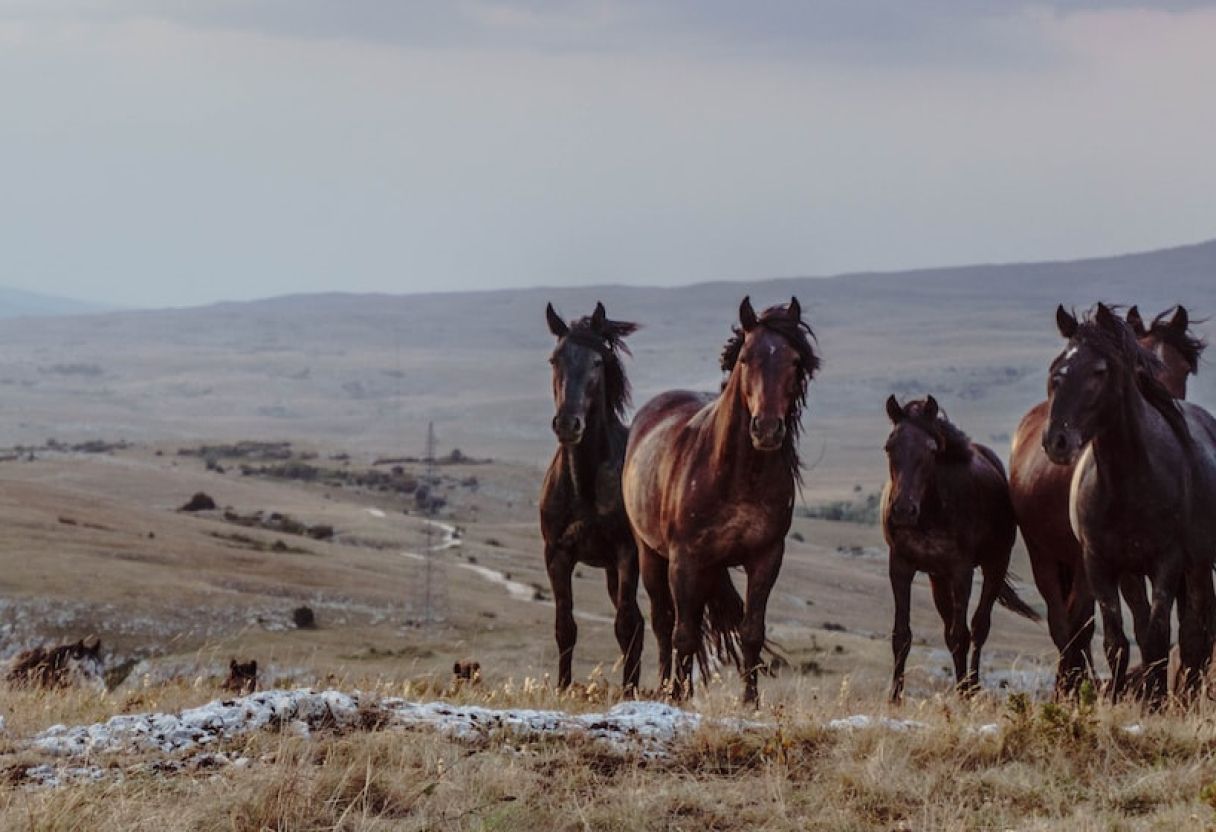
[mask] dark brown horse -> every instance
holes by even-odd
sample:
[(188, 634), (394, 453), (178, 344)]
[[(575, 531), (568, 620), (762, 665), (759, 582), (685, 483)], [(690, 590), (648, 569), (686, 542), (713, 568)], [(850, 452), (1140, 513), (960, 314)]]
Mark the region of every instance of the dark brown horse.
[[(893, 395), (885, 403), (893, 427), (885, 446), (890, 474), (882, 499), (882, 528), (889, 547), (889, 573), (895, 604), (895, 620), (892, 636), (894, 660), (891, 700), (898, 703), (902, 695), (905, 665), (911, 644), (910, 613), (910, 588), (917, 572), (928, 572), (935, 605), (945, 627), (945, 639), (953, 659), (957, 689), (968, 693), (978, 687), (981, 650), (989, 635), (992, 609), (996, 602), (1035, 622), (1041, 618), (1018, 597), (1007, 576), (1016, 527), (1003, 465), (988, 447), (973, 442), (943, 415), (933, 396), (901, 406)], [(983, 579), (979, 600), (968, 631), (967, 616), (975, 567), (981, 568)]]
[[(710, 642), (717, 647), (719, 656), (733, 658), (745, 678), (745, 702), (757, 700), (757, 675), (765, 642), (765, 609), (781, 565), (799, 475), (798, 438), (808, 384), (818, 366), (811, 329), (802, 319), (798, 300), (768, 309), (758, 317), (746, 297), (739, 308), (740, 325), (722, 353), (722, 367), (729, 375), (719, 395), (672, 391), (659, 395), (637, 413), (626, 454), (623, 487), (627, 513), (637, 539), (642, 575), (652, 606), (652, 624), (659, 646), (659, 673), (664, 687), (671, 681), (673, 643), (676, 663), (673, 696), (692, 695), (693, 661), (705, 658)], [(728, 569), (742, 565), (747, 577), (746, 603), (735, 590)], [(734, 640), (742, 645), (741, 665)]]
[(607, 319), (604, 306), (598, 302), (592, 315), (566, 324), (549, 304), (545, 310), (549, 328), (558, 341), (550, 359), (556, 412), (551, 425), (560, 443), (546, 474), (539, 502), (545, 561), (556, 605), (555, 634), (559, 653), (558, 686), (565, 689), (572, 681), (571, 663), (578, 630), (574, 619), (571, 577), (577, 563), (606, 570), (608, 592), (616, 609), (615, 634), (624, 658), (622, 683), (627, 695), (637, 690), (645, 625), (637, 603), (638, 561), (636, 546), (624, 511), (621, 494), (621, 472), (629, 430), (621, 420), (629, 402), (629, 386), (620, 357), (629, 353), (623, 339), (638, 328), (635, 324)]
[(1125, 686), (1129, 643), (1123, 631), (1119, 586), (1149, 578), (1153, 586), (1150, 613), (1137, 636), (1144, 664), (1144, 696), (1151, 705), (1159, 705), (1165, 697), (1171, 617), (1175, 600), (1179, 603), (1179, 642), (1186, 695), (1198, 685), (1210, 659), (1213, 636), (1212, 540), (1216, 539), (1216, 421), (1200, 407), (1176, 400), (1157, 379), (1162, 370), (1160, 359), (1138, 344), (1133, 328), (1102, 303), (1082, 322), (1058, 307), (1057, 326), (1069, 344), (1050, 368), (1050, 417), (1041, 442), (1053, 463), (1076, 466), (1070, 493), (1070, 521), (1081, 545), (1084, 574), (1102, 612), (1106, 658), (1111, 671), (1110, 695), (1117, 700)]
[[(1072, 530), (1067, 506), (1074, 465), (1053, 465), (1042, 448), (1041, 438), (1049, 417), (1049, 403), (1043, 400), (1024, 416), (1014, 435), (1010, 458), (1010, 489), (1016, 517), (1028, 552), (1036, 585), (1046, 604), (1049, 630), (1059, 652), (1056, 686), (1059, 695), (1073, 695), (1078, 684), (1090, 675), (1094, 609), (1094, 600), (1083, 574), (1080, 546)], [(1146, 327), (1136, 307), (1129, 310), (1127, 318), (1143, 347), (1158, 356), (1162, 362), (1158, 378), (1176, 398), (1185, 398), (1187, 375), (1197, 371), (1199, 358), (1205, 344), (1188, 331), (1189, 319), (1186, 309), (1179, 305), (1170, 316), (1167, 310)], [(1143, 581), (1128, 575), (1121, 587), (1139, 633), (1148, 625), (1149, 605)]]

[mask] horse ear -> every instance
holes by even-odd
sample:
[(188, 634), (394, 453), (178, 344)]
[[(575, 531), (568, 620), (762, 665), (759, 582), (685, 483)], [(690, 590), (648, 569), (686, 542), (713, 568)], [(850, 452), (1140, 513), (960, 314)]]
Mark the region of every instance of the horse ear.
[(606, 311), (602, 302), (597, 302), (596, 306), (591, 319), (591, 327), (597, 332), (602, 333), (606, 319)]
[(1144, 337), (1148, 332), (1137, 306), (1133, 305), (1127, 312), (1126, 319), (1135, 334), (1139, 338)]
[(787, 308), (787, 313), (790, 318), (795, 321), (801, 321), (801, 306), (796, 296), (792, 296), (789, 304)]
[(928, 395), (923, 411), (924, 417), (930, 420), (935, 420), (940, 412), (940, 408), (938, 403), (932, 395)]
[(235, 672), (238, 664), (235, 658), (230, 659), (230, 671)]
[(1071, 313), (1067, 312), (1061, 304), (1057, 306), (1056, 315), (1056, 321), (1059, 332), (1066, 339), (1071, 340), (1075, 335), (1079, 327), (1077, 320)]
[(249, 666), (252, 673), (256, 675), (258, 667), (258, 663), (256, 659), (250, 661)]
[(891, 394), (886, 401), (886, 411), (889, 418), (893, 424), (897, 424), (902, 421), (905, 415), (894, 394)]
[(750, 296), (745, 296), (741, 303), (739, 311), (739, 319), (744, 332), (748, 332), (755, 328), (757, 324), (757, 317), (750, 301)]
[(1118, 326), (1118, 320), (1110, 308), (1100, 301), (1097, 305), (1095, 318), (1099, 325), (1106, 329), (1110, 329)]
[(568, 326), (555, 311), (551, 303), (546, 305), (546, 317), (550, 331), (555, 337), (560, 338), (564, 337), (568, 334), (569, 330)]
[(1189, 326), (1189, 314), (1184, 306), (1178, 305), (1174, 314), (1168, 325), (1170, 329), (1179, 334), (1185, 334)]

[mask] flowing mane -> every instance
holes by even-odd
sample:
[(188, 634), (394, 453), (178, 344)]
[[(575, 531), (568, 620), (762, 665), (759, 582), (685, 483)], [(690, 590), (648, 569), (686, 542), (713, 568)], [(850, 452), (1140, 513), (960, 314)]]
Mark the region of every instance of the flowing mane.
[[(757, 319), (757, 327), (762, 327), (782, 337), (794, 350), (799, 357), (796, 395), (791, 398), (790, 410), (786, 415), (787, 434), (781, 451), (796, 480), (800, 483), (802, 466), (799, 455), (799, 439), (801, 431), (801, 412), (805, 405), (809, 383), (822, 362), (814, 349), (812, 342), (816, 340), (812, 328), (804, 320), (791, 318), (786, 304), (768, 307)], [(731, 336), (721, 351), (720, 364), (722, 371), (730, 375), (735, 369), (747, 335), (740, 325), (733, 325)]]
[[(1182, 409), (1172, 394), (1157, 378), (1163, 364), (1157, 356), (1140, 346), (1130, 325), (1116, 314), (1102, 315), (1098, 309), (1104, 305), (1098, 304), (1086, 313), (1070, 343), (1089, 346), (1107, 361), (1112, 373), (1131, 373), (1142, 396), (1165, 420), (1186, 449), (1191, 447), (1192, 439)], [(1061, 353), (1051, 365), (1052, 373), (1067, 353)], [(1113, 310), (1118, 307), (1106, 306), (1105, 309)]]
[(596, 350), (604, 360), (604, 390), (608, 407), (619, 418), (623, 418), (631, 402), (631, 389), (620, 355), (632, 355), (624, 338), (638, 330), (638, 324), (605, 319), (597, 329), (590, 315), (571, 321), (569, 332), (562, 339)]
[(1207, 345), (1206, 341), (1202, 338), (1191, 334), (1188, 330), (1182, 330), (1170, 325), (1173, 315), (1177, 308), (1160, 313), (1154, 320), (1148, 328), (1148, 334), (1158, 337), (1164, 343), (1172, 348), (1180, 354), (1186, 362), (1192, 374), (1197, 374), (1201, 355)]
[(925, 411), (926, 400), (914, 400), (904, 405), (904, 411), (907, 421), (937, 440), (941, 462), (967, 462), (972, 458), (973, 448), (970, 437), (953, 423), (940, 411), (934, 416), (930, 417)]

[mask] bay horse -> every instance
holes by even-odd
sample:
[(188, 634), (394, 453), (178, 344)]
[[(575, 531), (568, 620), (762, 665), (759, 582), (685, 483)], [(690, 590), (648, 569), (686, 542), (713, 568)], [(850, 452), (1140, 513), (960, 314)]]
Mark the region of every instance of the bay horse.
[[(660, 683), (676, 698), (693, 695), (693, 663), (699, 661), (704, 676), (711, 645), (722, 660), (732, 659), (744, 678), (744, 702), (757, 702), (757, 676), (765, 644), (765, 609), (780, 569), (800, 471), (798, 441), (808, 385), (819, 365), (810, 326), (803, 321), (799, 300), (766, 309), (759, 317), (746, 296), (739, 307), (739, 322), (722, 353), (721, 366), (728, 375), (718, 395), (679, 390), (662, 393), (637, 412), (629, 440), (622, 483), (627, 514), (637, 541), (643, 582), (651, 600), (652, 626), (658, 643)], [(746, 601), (737, 592), (728, 571), (741, 565), (747, 576)], [(675, 653), (675, 679), (672, 685), (673, 645)]]
[(1111, 674), (1110, 697), (1117, 700), (1125, 689), (1129, 644), (1123, 629), (1118, 585), (1126, 575), (1142, 587), (1145, 576), (1152, 582), (1152, 595), (1148, 618), (1137, 635), (1144, 665), (1142, 694), (1149, 705), (1158, 708), (1165, 698), (1172, 611), (1176, 599), (1179, 606), (1179, 646), (1184, 675), (1181, 692), (1185, 698), (1195, 691), (1210, 661), (1213, 638), (1212, 542), (1216, 539), (1216, 420), (1201, 407), (1177, 400), (1159, 380), (1161, 361), (1138, 343), (1132, 327), (1102, 303), (1082, 321), (1058, 306), (1056, 324), (1068, 347), (1050, 364), (1050, 414), (1041, 442), (1052, 463), (1075, 466), (1069, 504), (1071, 524), (1081, 546), (1083, 570), (1102, 614), (1105, 652)]
[(546, 308), (547, 326), (558, 341), (550, 357), (555, 413), (551, 425), (559, 443), (544, 479), (539, 502), (539, 510), (545, 562), (555, 602), (555, 634), (558, 650), (558, 687), (565, 690), (572, 681), (572, 657), (578, 634), (573, 611), (572, 575), (577, 563), (606, 570), (607, 591), (615, 608), (614, 632), (623, 657), (622, 685), (627, 696), (637, 691), (645, 624), (637, 603), (638, 561), (636, 546), (624, 510), (621, 493), (621, 472), (629, 429), (622, 421), (630, 400), (630, 391), (621, 356), (630, 352), (623, 339), (638, 329), (634, 323), (608, 319), (603, 304), (598, 302), (592, 314), (567, 324), (549, 303)]
[[(890, 697), (894, 704), (902, 699), (906, 661), (911, 647), (910, 588), (917, 572), (928, 572), (935, 605), (945, 627), (945, 640), (953, 658), (956, 689), (967, 695), (978, 688), (981, 651), (990, 633), (992, 607), (996, 602), (1022, 616), (1038, 622), (1041, 617), (1020, 598), (1008, 580), (1008, 565), (1017, 533), (1003, 465), (991, 449), (975, 442), (945, 417), (933, 395), (901, 406), (892, 394), (885, 404), (893, 428), (885, 444), (890, 476), (882, 495), (882, 529), (889, 548), (889, 574), (895, 605), (895, 620), (892, 635), (894, 667)], [(979, 600), (968, 631), (967, 615), (975, 567), (983, 573)]]
[[(1094, 627), (1094, 600), (1083, 574), (1080, 546), (1071, 528), (1068, 508), (1069, 492), (1075, 465), (1053, 465), (1042, 446), (1041, 437), (1049, 417), (1049, 404), (1045, 399), (1029, 410), (1019, 424), (1013, 438), (1010, 456), (1010, 492), (1019, 527), (1028, 552), (1035, 583), (1045, 602), (1050, 633), (1059, 653), (1056, 680), (1057, 696), (1073, 696), (1082, 680), (1089, 678), (1092, 661), (1090, 650)], [(1164, 312), (1146, 326), (1135, 306), (1128, 311), (1127, 319), (1142, 346), (1162, 359), (1158, 379), (1177, 398), (1185, 398), (1188, 373), (1196, 373), (1205, 342), (1189, 333), (1189, 317), (1186, 308), (1179, 306)], [(1143, 581), (1129, 575), (1120, 584), (1139, 634), (1146, 628), (1150, 609)]]

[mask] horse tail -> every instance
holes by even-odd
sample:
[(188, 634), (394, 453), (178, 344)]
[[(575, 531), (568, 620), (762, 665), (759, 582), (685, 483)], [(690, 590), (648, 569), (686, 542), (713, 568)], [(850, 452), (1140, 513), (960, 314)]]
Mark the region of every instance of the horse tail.
[(1004, 607), (1019, 615), (1036, 622), (1041, 622), (1042, 618), (1038, 613), (1019, 597), (1014, 587), (1006, 576), (997, 597), (998, 602)]
[[(740, 671), (744, 670), (741, 649), (741, 630), (744, 618), (745, 604), (731, 578), (728, 567), (721, 567), (714, 577), (714, 582), (707, 601), (702, 629), (702, 643), (697, 658), (703, 677), (709, 678), (711, 657), (721, 664), (731, 663)], [(769, 656), (784, 658), (778, 651), (778, 646), (766, 638), (762, 651)]]

